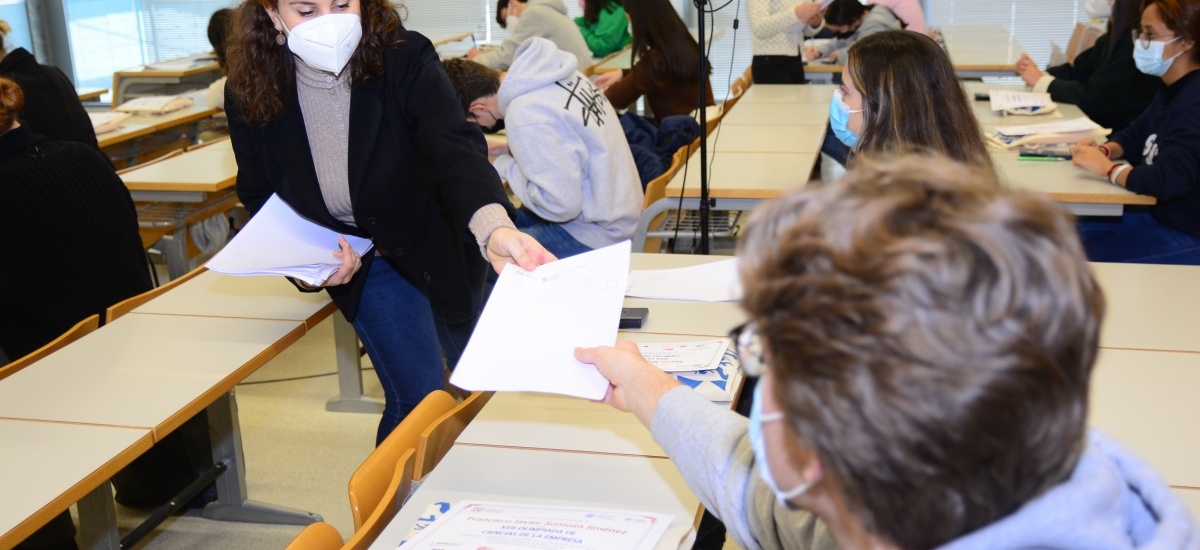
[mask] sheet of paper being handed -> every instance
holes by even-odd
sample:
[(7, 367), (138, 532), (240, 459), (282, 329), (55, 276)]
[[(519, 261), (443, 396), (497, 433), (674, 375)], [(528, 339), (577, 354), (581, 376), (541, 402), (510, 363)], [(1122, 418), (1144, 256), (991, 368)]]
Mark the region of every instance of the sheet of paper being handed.
[(603, 399), (609, 382), (591, 365), (575, 360), (575, 347), (613, 346), (616, 341), (618, 321), (628, 279), (631, 244), (625, 242), (526, 270), (511, 264), (504, 267), (465, 351), (450, 380), (453, 385), (472, 391), (532, 391), (570, 395), (595, 400)]

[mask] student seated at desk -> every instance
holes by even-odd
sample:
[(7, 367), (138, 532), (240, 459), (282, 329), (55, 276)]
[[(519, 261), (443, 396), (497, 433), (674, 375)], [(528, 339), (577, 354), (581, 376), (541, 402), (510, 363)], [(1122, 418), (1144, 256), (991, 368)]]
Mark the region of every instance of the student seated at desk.
[(1092, 47), (1080, 53), (1072, 62), (1048, 68), (1044, 74), (1025, 53), (1016, 63), (1015, 70), (1035, 92), (1048, 93), (1054, 101), (1077, 105), (1090, 118), (1102, 126), (1118, 131), (1128, 126), (1149, 104), (1161, 86), (1160, 78), (1140, 72), (1134, 64), (1132, 30), (1140, 28), (1140, 0), (1114, 0), (1106, 34), (1099, 37)]
[(56, 67), (39, 64), (30, 52), (23, 48), (16, 48), (11, 51), (5, 51), (6, 36), (11, 32), (10, 24), (0, 19), (0, 76), (14, 81), (25, 91), (26, 103), (21, 116), (22, 123), (35, 133), (52, 140), (80, 142), (100, 151), (93, 126), (73, 84), (63, 72)]
[(609, 101), (619, 110), (626, 109), (640, 97), (645, 96), (647, 106), (656, 121), (674, 115), (687, 115), (697, 109), (700, 96), (699, 82), (704, 81), (704, 105), (714, 105), (709, 75), (712, 67), (706, 66), (701, 72), (699, 47), (669, 0), (630, 0), (625, 7), (632, 29), (632, 69), (602, 73), (594, 81), (604, 92)]
[(992, 162), (976, 118), (945, 51), (932, 39), (925, 35), (910, 31), (894, 30), (874, 34), (859, 41), (849, 48), (841, 85), (835, 92), (830, 106), (830, 129), (822, 153), (837, 161), (843, 147), (857, 156), (869, 157), (893, 155), (913, 150), (940, 154), (957, 161), (991, 169)]
[[(0, 78), (0, 236), (0, 257), (6, 258), (0, 265), (0, 345), (8, 359), (18, 359), (56, 339), (79, 322), (96, 313), (103, 319), (108, 306), (152, 289), (148, 265), (138, 231), (137, 215), (128, 191), (107, 160), (98, 151), (77, 142), (49, 140), (35, 133), (18, 118), (26, 99), (22, 89), (11, 80)], [(156, 506), (165, 503), (195, 479), (197, 473), (211, 466), (206, 415), (202, 412), (112, 477), (118, 503), (137, 506)], [(66, 511), (30, 537), (27, 548), (74, 548), (74, 527)], [(195, 505), (204, 505), (216, 495), (199, 496)], [(189, 448), (184, 439), (197, 443)], [(9, 493), (4, 498), (21, 498)], [(25, 368), (37, 369), (36, 363)]]
[(595, 57), (604, 57), (621, 50), (631, 43), (632, 38), (628, 30), (628, 21), (621, 0), (580, 0), (580, 6), (584, 11), (584, 15), (574, 20), (590, 50)]
[(897, 30), (902, 28), (902, 23), (888, 7), (881, 5), (863, 5), (857, 0), (832, 0), (824, 14), (826, 28), (835, 33), (835, 38), (817, 47), (805, 48), (804, 58), (808, 60), (821, 60), (841, 65), (847, 64), (847, 51), (855, 42), (873, 34), (888, 30)]
[(516, 227), (530, 234), (559, 259), (624, 241), (632, 237), (644, 197), (631, 151), (614, 110), (597, 87), (578, 71), (574, 56), (557, 49), (551, 41), (536, 37), (528, 39), (517, 51), (510, 70), (505, 74), (462, 59), (448, 59), (443, 62), (466, 112), (480, 126), (492, 126), (505, 119), (508, 139), (507, 150), (496, 151), (491, 163), (523, 205), (516, 217)]
[(748, 322), (732, 333), (744, 371), (761, 376), (750, 420), (709, 402), (641, 358), (634, 344), (576, 350), (577, 359), (594, 364), (612, 384), (604, 401), (635, 414), (649, 428), (704, 505), (722, 520), (742, 548), (791, 550), (837, 546), (848, 549), (1117, 548), (1196, 549), (1200, 536), (1187, 508), (1148, 466), (1108, 437), (1087, 427), (1089, 383), (1105, 304), (1065, 209), (1042, 195), (999, 188), (992, 172), (928, 156), (860, 164), (837, 184), (809, 188), (763, 206), (743, 229), (738, 252)]
[[(1111, 136), (1107, 144), (1097, 145), (1093, 140), (1084, 140), (1072, 148), (1073, 162), (1087, 171), (1106, 177), (1114, 184), (1158, 199), (1156, 204), (1143, 210), (1127, 209), (1119, 220), (1089, 220), (1081, 222), (1080, 230), (1089, 258), (1094, 261), (1200, 265), (1200, 69), (1200, 0), (1145, 0), (1141, 18), (1141, 27), (1135, 40), (1133, 57), (1140, 71), (1161, 78), (1165, 86), (1154, 98), (1147, 110), (1126, 129)], [(1131, 164), (1117, 163), (1116, 159), (1128, 160)]]
[(560, 50), (573, 54), (577, 59), (578, 67), (587, 67), (591, 62), (592, 54), (579, 29), (569, 17), (563, 0), (512, 0), (497, 7), (497, 19), (501, 20), (502, 10), (506, 22), (503, 26), (509, 30), (510, 34), (497, 49), (484, 52), (471, 48), (468, 52), (468, 58), (487, 67), (500, 70), (508, 69), (512, 65), (516, 49), (530, 37), (543, 37), (555, 43)]

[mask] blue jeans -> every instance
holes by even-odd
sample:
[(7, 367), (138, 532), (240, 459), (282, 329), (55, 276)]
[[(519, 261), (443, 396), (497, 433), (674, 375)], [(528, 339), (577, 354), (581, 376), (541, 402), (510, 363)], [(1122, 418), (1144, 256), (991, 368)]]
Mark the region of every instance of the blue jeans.
[(593, 249), (576, 240), (559, 224), (553, 223), (542, 219), (532, 212), (525, 208), (518, 208), (515, 225), (522, 231), (532, 236), (550, 252), (560, 259), (590, 251)]
[(381, 442), (412, 409), (428, 394), (445, 386), (444, 366), (434, 316), (428, 298), (405, 279), (383, 258), (375, 258), (367, 275), (356, 318), (352, 323), (372, 362), (385, 394), (385, 406), (377, 433), (377, 444)]
[(1127, 211), (1119, 220), (1085, 219), (1078, 222), (1078, 230), (1089, 260), (1100, 262), (1146, 263), (1153, 264), (1200, 265), (1200, 238), (1163, 225), (1147, 213)]

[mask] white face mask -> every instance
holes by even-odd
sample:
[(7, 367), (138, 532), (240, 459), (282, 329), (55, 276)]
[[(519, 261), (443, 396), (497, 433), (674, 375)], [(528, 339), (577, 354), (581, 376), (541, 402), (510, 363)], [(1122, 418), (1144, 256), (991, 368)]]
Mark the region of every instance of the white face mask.
[(336, 74), (342, 71), (356, 49), (361, 39), (362, 33), (360, 18), (357, 14), (329, 14), (306, 21), (289, 30), (287, 43), (290, 50), (308, 65), (314, 68)]
[(516, 27), (519, 22), (519, 16), (513, 15), (509, 15), (505, 17), (506, 29), (511, 32)]
[(1086, 0), (1085, 7), (1085, 11), (1091, 19), (1103, 19), (1111, 16), (1111, 10), (1112, 2), (1109, 0)]

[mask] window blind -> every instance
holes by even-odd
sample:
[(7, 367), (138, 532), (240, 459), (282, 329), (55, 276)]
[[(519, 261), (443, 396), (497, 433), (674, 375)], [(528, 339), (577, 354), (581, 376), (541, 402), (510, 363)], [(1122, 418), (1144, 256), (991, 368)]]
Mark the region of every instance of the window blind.
[(1076, 22), (1087, 22), (1088, 18), (1084, 10), (1084, 0), (928, 0), (927, 19), (930, 25), (937, 26), (959, 24), (975, 24), (1000, 25), (1010, 33), (1038, 65), (1044, 67), (1049, 60), (1052, 42), (1065, 49)]
[(211, 51), (212, 47), (207, 37), (208, 22), (212, 14), (221, 8), (232, 7), (228, 0), (139, 0), (138, 12), (139, 22), (143, 30), (142, 43), (144, 61), (148, 63), (177, 58), (201, 52)]
[(142, 40), (138, 10), (134, 0), (62, 0), (65, 23), (70, 45), (70, 55), (75, 85), (83, 87), (110, 87), (114, 71), (139, 67), (147, 62), (143, 57)]

